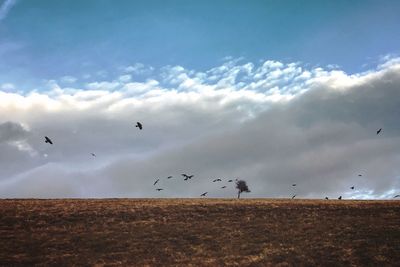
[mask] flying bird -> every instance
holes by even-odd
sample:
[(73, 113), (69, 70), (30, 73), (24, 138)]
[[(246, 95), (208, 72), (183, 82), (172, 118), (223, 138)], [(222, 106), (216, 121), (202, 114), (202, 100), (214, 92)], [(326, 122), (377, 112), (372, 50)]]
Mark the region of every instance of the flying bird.
[(229, 182), (233, 182), (233, 180), (231, 179), (229, 180), (227, 181)]
[(49, 137), (45, 136), (45, 143), (49, 143), (49, 144), (53, 145), (53, 143)]
[(363, 176), (361, 175), (363, 174), (358, 174), (359, 177)]
[(382, 128), (380, 128), (376, 133), (377, 135), (381, 133), (380, 132), (382, 131)]
[(139, 122), (137, 122), (135, 127), (138, 127), (141, 131), (143, 127), (141, 123)]
[(167, 179), (169, 179), (173, 178), (173, 176), (168, 176)]
[(209, 192), (204, 192), (204, 193), (199, 196), (207, 196), (205, 195)]
[(156, 185), (159, 181), (161, 179), (157, 179), (153, 184), (154, 185)]
[(293, 199), (297, 196), (295, 195), (297, 194), (293, 195), (291, 199)]
[(297, 186), (295, 185), (297, 184), (292, 184), (293, 187)]
[(155, 190), (159, 191), (164, 190), (162, 188), (158, 188)]
[(349, 188), (353, 190), (354, 190), (355, 187), (353, 186), (351, 187)]
[(339, 196), (338, 199), (341, 200), (342, 198), (342, 196)]
[(396, 198), (400, 197), (400, 195), (397, 195), (392, 198)]
[(222, 186), (221, 189), (227, 188), (226, 187), (226, 186)]
[(214, 179), (213, 182), (222, 181), (222, 180), (218, 178), (219, 179)]
[(327, 200), (329, 200), (329, 198), (327, 197), (324, 198)]
[(191, 175), (183, 174), (181, 175), (186, 178), (184, 178), (185, 181), (192, 178), (194, 175)]
[(93, 153), (90, 154), (94, 157), (95, 157), (97, 156)]

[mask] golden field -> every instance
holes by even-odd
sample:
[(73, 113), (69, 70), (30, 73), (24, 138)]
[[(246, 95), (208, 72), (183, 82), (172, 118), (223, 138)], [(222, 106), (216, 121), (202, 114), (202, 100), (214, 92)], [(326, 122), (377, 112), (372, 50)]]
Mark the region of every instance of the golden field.
[(253, 199), (77, 199), (42, 200), (24, 199), (26, 200), (0, 200), (0, 266), (50, 266), (104, 266), (122, 265), (127, 266), (316, 266), (400, 266), (400, 201), (301, 200)]

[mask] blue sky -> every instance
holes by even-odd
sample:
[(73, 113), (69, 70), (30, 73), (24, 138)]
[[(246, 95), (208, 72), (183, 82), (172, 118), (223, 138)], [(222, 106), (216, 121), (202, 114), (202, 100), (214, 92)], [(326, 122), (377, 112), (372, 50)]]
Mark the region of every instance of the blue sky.
[[(0, 0), (0, 197), (197, 197), (206, 190), (210, 197), (235, 197), (235, 187), (227, 179), (245, 178), (250, 187), (249, 197), (291, 197), (294, 193), (299, 198), (363, 198), (390, 199), (400, 192), (400, 34), (400, 1), (120, 1), (88, 0), (84, 1)], [(193, 174), (195, 178), (189, 181), (182, 180), (182, 173)], [(157, 178), (164, 191), (156, 191), (153, 183)], [(134, 127), (137, 120), (143, 123), (143, 131)], [(44, 136), (49, 136), (55, 145), (44, 143)], [(219, 185), (211, 181), (217, 178), (223, 179)]]
[(8, 82), (31, 86), (41, 79), (54, 79), (67, 75), (75, 76), (102, 71), (114, 73), (118, 67), (141, 63), (158, 68), (168, 65), (177, 65), (200, 71), (219, 65), (225, 57), (242, 58), (246, 61), (256, 63), (263, 60), (277, 60), (285, 62), (300, 62), (314, 66), (338, 65), (343, 70), (349, 73), (359, 72), (368, 66), (375, 65), (381, 56), (399, 54), (400, 36), (397, 29), (400, 24), (400, 1), (116, 1), (97, 0), (93, 1), (31, 1), (17, 0), (0, 23), (0, 82)]

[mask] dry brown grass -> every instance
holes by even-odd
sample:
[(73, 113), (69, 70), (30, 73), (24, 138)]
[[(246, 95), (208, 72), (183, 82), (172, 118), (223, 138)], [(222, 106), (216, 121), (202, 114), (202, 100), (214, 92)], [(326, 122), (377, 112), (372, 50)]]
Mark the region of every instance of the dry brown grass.
[(315, 265), (332, 266), (372, 266), (396, 265), (400, 263), (400, 201), (348, 201), (243, 199), (239, 200), (204, 199), (119, 199), (87, 200), (0, 200), (0, 266), (37, 265), (80, 265), (181, 266), (311, 266)]

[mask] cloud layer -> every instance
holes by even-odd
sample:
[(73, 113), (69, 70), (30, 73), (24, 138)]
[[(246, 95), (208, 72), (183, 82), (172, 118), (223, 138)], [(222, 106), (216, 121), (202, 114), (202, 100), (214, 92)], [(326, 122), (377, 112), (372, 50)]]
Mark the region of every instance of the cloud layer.
[[(400, 76), (400, 60), (392, 59), (367, 72), (349, 75), (338, 69), (306, 68), (299, 63), (285, 63), (267, 60), (260, 65), (233, 60), (206, 71), (188, 70), (180, 66), (167, 66), (159, 70), (140, 64), (122, 67), (115, 79), (80, 81), (76, 77), (67, 76), (47, 82), (43, 89), (20, 93), (15, 90), (0, 91), (0, 170), (0, 197), (196, 197), (206, 190), (211, 197), (235, 197), (234, 183), (226, 183), (227, 179), (243, 178), (247, 181), (252, 192), (247, 196), (256, 197), (286, 197), (296, 194), (300, 197), (336, 197), (340, 195), (349, 198), (388, 198), (400, 190)], [(180, 173), (195, 174), (194, 178), (184, 182)], [(156, 192), (153, 180), (161, 178), (159, 186), (165, 190)], [(141, 121), (145, 127), (141, 132), (133, 126), (136, 121)], [(54, 145), (44, 144), (45, 135), (53, 139)], [(223, 178), (223, 183), (212, 183), (214, 178)], [(378, 128), (384, 128), (380, 135), (375, 134)], [(98, 157), (90, 156), (93, 151)]]

